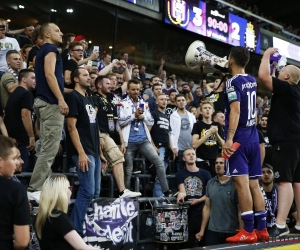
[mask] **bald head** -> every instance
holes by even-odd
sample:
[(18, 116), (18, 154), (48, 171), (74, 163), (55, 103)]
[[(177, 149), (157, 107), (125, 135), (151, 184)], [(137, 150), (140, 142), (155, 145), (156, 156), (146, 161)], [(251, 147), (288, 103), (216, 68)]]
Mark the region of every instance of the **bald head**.
[(289, 65), (285, 67), (287, 72), (290, 76), (289, 82), (293, 84), (298, 84), (300, 80), (300, 69), (297, 67), (293, 65)]

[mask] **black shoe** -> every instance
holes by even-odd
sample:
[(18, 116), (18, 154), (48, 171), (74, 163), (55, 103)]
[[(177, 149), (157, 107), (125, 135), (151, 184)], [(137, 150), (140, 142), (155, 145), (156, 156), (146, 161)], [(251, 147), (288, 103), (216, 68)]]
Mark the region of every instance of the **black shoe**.
[(280, 237), (286, 235), (290, 233), (289, 228), (288, 229), (287, 225), (283, 228), (282, 229), (277, 227), (275, 223), (270, 229), (269, 232), (270, 239), (272, 237), (276, 238), (274, 237)]
[(170, 197), (177, 196), (178, 192), (173, 192), (170, 190), (167, 191), (163, 193), (165, 197)]
[(150, 182), (152, 181), (148, 182), (145, 188), (147, 189), (145, 190), (151, 190), (152, 191), (154, 187), (154, 182)]
[(299, 230), (295, 228), (291, 228), (290, 230), (290, 234), (300, 234), (300, 230)]

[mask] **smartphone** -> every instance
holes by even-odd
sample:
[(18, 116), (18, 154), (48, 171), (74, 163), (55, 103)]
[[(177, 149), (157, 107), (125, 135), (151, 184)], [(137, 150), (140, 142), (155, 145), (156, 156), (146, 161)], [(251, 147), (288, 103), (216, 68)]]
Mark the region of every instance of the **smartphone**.
[(87, 66), (92, 66), (93, 62), (92, 60), (89, 60), (87, 64)]
[(142, 103), (143, 104), (139, 104), (139, 108), (143, 111), (141, 112), (144, 113), (144, 104)]
[(93, 53), (98, 53), (99, 51), (99, 46), (94, 46), (93, 49)]

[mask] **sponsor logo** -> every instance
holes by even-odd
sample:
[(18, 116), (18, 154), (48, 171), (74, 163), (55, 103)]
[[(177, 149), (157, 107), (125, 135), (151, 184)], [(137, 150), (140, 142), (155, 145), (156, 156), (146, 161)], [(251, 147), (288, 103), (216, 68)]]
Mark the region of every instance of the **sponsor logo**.
[(242, 84), (242, 90), (245, 88), (249, 88), (250, 89), (254, 87), (257, 87), (257, 83), (255, 82), (248, 82), (244, 84)]
[(229, 102), (230, 101), (232, 101), (237, 99), (237, 95), (235, 91), (234, 91), (232, 92), (231, 92), (227, 94)]

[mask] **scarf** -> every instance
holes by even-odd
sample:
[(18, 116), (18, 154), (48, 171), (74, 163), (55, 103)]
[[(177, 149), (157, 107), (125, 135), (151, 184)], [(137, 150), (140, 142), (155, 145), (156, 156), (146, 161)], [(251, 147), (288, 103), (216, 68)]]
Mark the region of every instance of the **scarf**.
[(10, 67), (7, 71), (8, 72), (12, 74), (16, 79), (17, 81), (18, 79), (18, 74), (14, 72)]
[(260, 186), (261, 191), (263, 195), (265, 202), (267, 214), (268, 212), (271, 218), (270, 227), (275, 224), (275, 218), (276, 220), (275, 212), (277, 211), (278, 203), (278, 192), (276, 187), (274, 186), (273, 185), (272, 193), (271, 206), (270, 203), (269, 204), (267, 196), (262, 186)]

